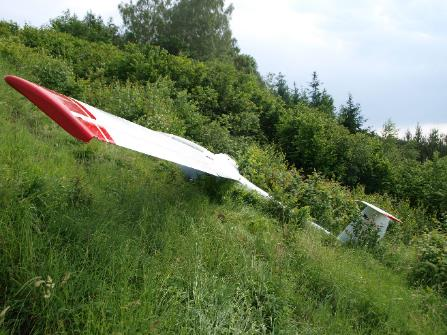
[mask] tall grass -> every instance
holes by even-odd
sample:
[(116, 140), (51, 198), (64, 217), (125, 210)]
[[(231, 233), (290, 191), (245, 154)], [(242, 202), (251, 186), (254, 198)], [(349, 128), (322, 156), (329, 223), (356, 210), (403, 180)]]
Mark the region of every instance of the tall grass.
[[(312, 231), (278, 221), (247, 205), (229, 200), (215, 202), (197, 185), (187, 182), (176, 166), (115, 147), (99, 143), (81, 144), (71, 139), (58, 127), (2, 82), (0, 88), (0, 310), (0, 334), (4, 333), (183, 334), (224, 334), (291, 333), (316, 334), (447, 334), (446, 302), (433, 292), (409, 288), (403, 276), (380, 263), (366, 251), (338, 246)], [(0, 73), (14, 72), (15, 68), (0, 61)]]

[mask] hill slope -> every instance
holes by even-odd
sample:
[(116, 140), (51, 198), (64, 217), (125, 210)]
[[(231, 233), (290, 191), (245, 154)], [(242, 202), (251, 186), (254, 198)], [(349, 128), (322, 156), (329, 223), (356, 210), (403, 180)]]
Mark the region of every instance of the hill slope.
[[(0, 319), (0, 332), (8, 333), (274, 333), (333, 334), (445, 334), (447, 330), (445, 301), (433, 292), (408, 287), (404, 274), (385, 266), (365, 250), (342, 247), (299, 225), (282, 223), (258, 209), (235, 198), (227, 198), (217, 201), (207, 195), (206, 186), (187, 182), (175, 166), (101, 143), (82, 144), (74, 141), (28, 102), (0, 82), (0, 307), (4, 312)], [(0, 74), (24, 72), (2, 59), (0, 63)]]

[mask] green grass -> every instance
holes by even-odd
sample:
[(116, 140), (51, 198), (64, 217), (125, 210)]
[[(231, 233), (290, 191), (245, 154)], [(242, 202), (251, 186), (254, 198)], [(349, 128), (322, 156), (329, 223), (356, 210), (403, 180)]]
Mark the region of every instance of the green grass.
[[(0, 91), (0, 311), (9, 306), (0, 324), (0, 333), (165, 334), (222, 334), (289, 333), (314, 334), (447, 334), (446, 301), (433, 292), (410, 288), (403, 274), (385, 266), (366, 251), (340, 246), (323, 238), (314, 231), (280, 223), (256, 209), (228, 199), (220, 203), (210, 199), (202, 187), (186, 181), (176, 166), (115, 147), (95, 142), (84, 145), (73, 140), (27, 101), (1, 82)], [(15, 72), (14, 68), (0, 62), (0, 73)]]

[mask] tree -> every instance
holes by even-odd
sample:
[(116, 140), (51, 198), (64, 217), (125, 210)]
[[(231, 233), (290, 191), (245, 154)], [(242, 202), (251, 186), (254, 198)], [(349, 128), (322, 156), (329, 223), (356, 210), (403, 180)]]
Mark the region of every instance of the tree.
[(382, 131), (382, 137), (386, 139), (397, 139), (399, 129), (398, 131), (398, 129), (395, 123), (390, 119), (389, 119), (383, 124)]
[(321, 90), (320, 87), (323, 83), (319, 81), (317, 73), (314, 71), (312, 74), (312, 80), (309, 84), (310, 88), (308, 90), (308, 95), (310, 99), (309, 103), (311, 107), (317, 108), (324, 113), (334, 118), (334, 110), (335, 110), (333, 102), (333, 98), (327, 93), (326, 89)]
[(121, 3), (119, 7), (127, 35), (130, 39), (142, 44), (149, 43), (159, 45), (173, 54), (185, 54), (197, 59), (207, 59), (226, 56), (232, 56), (238, 53), (236, 42), (233, 38), (229, 23), (233, 7), (232, 5), (225, 7), (224, 0), (138, 0), (135, 4), (131, 1), (127, 4)]
[(293, 84), (293, 90), (291, 94), (291, 100), (293, 105), (295, 105), (301, 102), (302, 103), (309, 104), (309, 101), (306, 90), (302, 88), (300, 89), (297, 88), (295, 81)]
[(290, 90), (287, 84), (287, 82), (284, 75), (281, 72), (276, 76), (274, 85), (275, 89), (275, 92), (283, 99), (286, 104), (289, 104), (291, 99), (290, 95)]
[(384, 153), (382, 141), (377, 138), (364, 133), (350, 134), (346, 128), (340, 125), (331, 117), (324, 113), (302, 105), (298, 105), (294, 113), (286, 113), (281, 117), (277, 127), (279, 143), (282, 147), (288, 160), (308, 174), (316, 170), (328, 177), (337, 179), (346, 185), (354, 186), (360, 183), (364, 185), (367, 192), (383, 191), (390, 184), (391, 172), (391, 163)]
[(50, 21), (50, 24), (53, 29), (60, 32), (64, 32), (83, 39), (96, 42), (101, 42), (118, 43), (120, 38), (118, 31), (118, 27), (113, 23), (111, 17), (107, 23), (104, 22), (101, 16), (95, 16), (92, 12), (88, 12), (81, 21), (75, 14), (71, 14), (70, 10), (66, 10), (62, 15)]
[(361, 114), (361, 108), (358, 103), (354, 103), (353, 98), (351, 93), (349, 93), (348, 98), (346, 105), (342, 105), (339, 112), (338, 116), (338, 120), (340, 124), (346, 127), (351, 133), (355, 133), (360, 131), (363, 124), (365, 120)]
[(433, 159), (435, 152), (439, 152), (442, 142), (438, 129), (431, 129), (427, 139), (427, 143), (426, 154), (428, 159)]
[(252, 56), (244, 54), (238, 54), (233, 58), (233, 62), (236, 68), (237, 69), (243, 73), (256, 75), (256, 77), (260, 80), (258, 81), (263, 81), (258, 71), (257, 65), (256, 61)]
[(416, 125), (414, 140), (415, 140), (417, 144), (422, 144), (424, 140), (423, 136), (422, 129), (419, 123), (417, 123), (417, 127)]
[(168, 9), (171, 3), (170, 0), (139, 0), (134, 4), (131, 0), (130, 3), (121, 3), (118, 7), (121, 14), (124, 26), (126, 30), (126, 38), (131, 41), (143, 44), (150, 43), (156, 43), (159, 39), (160, 33), (168, 19)]
[(310, 88), (309, 90), (310, 104), (313, 107), (318, 107), (321, 101), (321, 97), (320, 86), (322, 84), (319, 80), (316, 72), (315, 70), (312, 74), (312, 80), (309, 84)]

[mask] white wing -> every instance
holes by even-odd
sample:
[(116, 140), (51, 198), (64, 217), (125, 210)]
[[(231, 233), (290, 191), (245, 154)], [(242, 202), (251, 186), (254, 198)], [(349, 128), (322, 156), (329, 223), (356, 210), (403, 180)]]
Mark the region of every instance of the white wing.
[(6, 76), (5, 81), (26, 97), (74, 137), (86, 142), (93, 138), (123, 147), (200, 171), (216, 176), (237, 181), (249, 189), (254, 191), (265, 197), (269, 197), (268, 193), (259, 188), (241, 175), (238, 170), (236, 162), (227, 155), (223, 154), (214, 154), (203, 147), (186, 139), (174, 135), (148, 129), (136, 124), (98, 109), (82, 102), (47, 89), (18, 77), (14, 76)]

